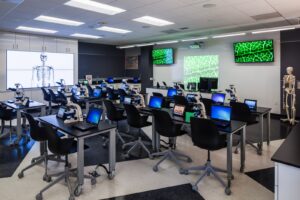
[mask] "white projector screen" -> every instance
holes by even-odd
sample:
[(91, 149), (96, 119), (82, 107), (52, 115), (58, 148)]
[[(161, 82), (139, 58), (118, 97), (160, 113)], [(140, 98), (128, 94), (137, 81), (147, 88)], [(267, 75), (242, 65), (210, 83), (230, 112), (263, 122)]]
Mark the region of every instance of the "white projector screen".
[(42, 68), (39, 67), (40, 71), (36, 70), (38, 66), (42, 66), (42, 62), (40, 57), (42, 53), (38, 52), (16, 51), (7, 51), (7, 81), (6, 88), (14, 88), (16, 83), (20, 83), (25, 88), (42, 87), (42, 80), (43, 80), (52, 86), (57, 86), (56, 82), (60, 80), (60, 79), (64, 79), (67, 85), (73, 85), (74, 81), (74, 54), (58, 53), (44, 53), (47, 57), (45, 64), (45, 66), (49, 66), (43, 69), (49, 69), (51, 66), (54, 70), (44, 70), (45, 78), (43, 79), (41, 78)]

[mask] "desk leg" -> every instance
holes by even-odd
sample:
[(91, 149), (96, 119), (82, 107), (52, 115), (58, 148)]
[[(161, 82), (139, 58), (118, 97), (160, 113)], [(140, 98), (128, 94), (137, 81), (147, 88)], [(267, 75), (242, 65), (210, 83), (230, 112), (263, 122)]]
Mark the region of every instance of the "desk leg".
[(227, 177), (228, 183), (227, 182), (227, 187), (229, 190), (231, 186), (232, 174), (232, 134), (227, 134)]
[[(82, 187), (84, 183), (84, 138), (78, 138), (77, 143), (77, 174), (78, 188), (82, 188)], [(82, 191), (79, 191), (79, 195), (81, 192)]]
[(86, 116), (88, 114), (90, 106), (90, 102), (88, 101), (86, 101)]
[(244, 126), (242, 130), (241, 139), (241, 152), (240, 154), (241, 158), (240, 156), (241, 161), (240, 172), (243, 173), (245, 168), (245, 149), (246, 141), (245, 143), (246, 139), (246, 126)]
[[(45, 147), (47, 151), (47, 143), (43, 142), (41, 142), (40, 145), (40, 155), (42, 156), (45, 152)], [(45, 116), (46, 114), (46, 106), (42, 107), (41, 108), (41, 114), (40, 112), (41, 116)]]
[(116, 129), (112, 129), (111, 131), (110, 129), (109, 138), (109, 176), (108, 174), (109, 179), (113, 179), (115, 175), (116, 158)]
[(21, 122), (22, 124), (21, 120), (22, 122), (21, 114), (21, 110), (18, 109), (17, 112), (17, 139), (12, 143), (15, 145), (17, 145), (20, 141), (22, 137), (22, 126)]
[(157, 146), (156, 138), (157, 134), (156, 136), (155, 126), (155, 123), (154, 116), (152, 116), (152, 148), (154, 152), (156, 152)]
[(271, 114), (269, 111), (267, 114), (267, 145), (269, 146), (270, 145), (270, 141), (271, 127)]
[(106, 108), (104, 102), (104, 100), (102, 100), (102, 111), (103, 109), (102, 116), (102, 121), (105, 121), (106, 120), (105, 116), (106, 118)]
[(260, 115), (259, 119), (260, 118), (259, 122), (260, 120), (260, 130), (261, 128), (260, 133), (261, 131), (260, 142), (258, 144), (258, 148), (257, 153), (260, 155), (262, 155), (263, 144), (264, 138), (264, 115)]
[(42, 107), (41, 110), (41, 116), (45, 116), (46, 114), (46, 107)]

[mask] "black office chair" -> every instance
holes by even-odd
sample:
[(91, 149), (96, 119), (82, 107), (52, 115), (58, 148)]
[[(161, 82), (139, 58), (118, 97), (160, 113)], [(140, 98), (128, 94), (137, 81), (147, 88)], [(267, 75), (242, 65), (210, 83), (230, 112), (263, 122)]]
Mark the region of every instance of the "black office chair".
[(129, 146), (131, 147), (128, 151), (126, 155), (126, 157), (129, 157), (130, 154), (135, 148), (140, 147), (146, 151), (150, 159), (151, 158), (152, 158), (151, 154), (149, 150), (146, 146), (145, 144), (149, 143), (147, 142), (142, 140), (142, 130), (140, 130), (144, 127), (149, 126), (152, 124), (149, 122), (147, 122), (148, 116), (146, 115), (141, 115), (135, 106), (130, 104), (126, 104), (124, 105), (127, 116), (127, 121), (130, 127), (137, 128), (138, 130), (138, 139), (135, 141), (124, 144), (122, 147), (124, 149)]
[(49, 92), (51, 96), (51, 102), (55, 104), (62, 105), (64, 105), (62, 104), (66, 101), (60, 96), (58, 95), (60, 94), (55, 94), (53, 90), (52, 89), (48, 89)]
[[(181, 136), (187, 133), (186, 131), (181, 130), (183, 124), (179, 124), (175, 123), (174, 122), (170, 115), (167, 111), (157, 110), (153, 110), (153, 114), (155, 119), (155, 129), (158, 134), (169, 138), (169, 141), (173, 140), (177, 137)], [(165, 151), (152, 154), (153, 158), (155, 156), (163, 156), (163, 157), (153, 168), (153, 169), (156, 173), (158, 171), (158, 167), (163, 161), (167, 159), (171, 159), (173, 161), (181, 168), (180, 160), (182, 160), (182, 158), (185, 158), (187, 162), (192, 162), (191, 158), (183, 154), (176, 151), (172, 148), (173, 144), (169, 144), (169, 148)]]
[(52, 112), (51, 97), (51, 96), (47, 88), (43, 87), (41, 89), (43, 93), (43, 97), (44, 101), (48, 102), (48, 110), (49, 108), (48, 113), (49, 114), (53, 113)]
[(86, 85), (88, 92), (89, 96), (92, 97), (94, 92), (94, 90), (89, 84), (87, 85)]
[[(36, 200), (42, 200), (43, 198), (42, 194), (47, 190), (62, 180), (64, 180), (67, 184), (69, 191), (70, 197), (69, 195), (69, 200), (75, 200), (75, 196), (81, 195), (80, 194), (81, 190), (79, 189), (78, 184), (74, 190), (73, 188), (70, 181), (70, 177), (77, 177), (76, 170), (77, 169), (70, 169), (70, 165), (68, 161), (68, 158), (69, 154), (76, 153), (77, 151), (77, 141), (72, 138), (66, 138), (62, 139), (56, 134), (56, 130), (51, 127), (47, 126), (45, 126), (45, 131), (46, 129), (45, 136), (47, 137), (48, 147), (50, 151), (54, 154), (62, 156), (66, 157), (65, 158), (65, 167), (64, 172), (54, 175), (59, 177), (42, 189), (36, 196)], [(85, 175), (84, 178), (86, 178), (91, 179), (91, 183), (92, 185), (96, 184), (96, 180), (94, 177)]]
[(127, 94), (124, 89), (118, 89), (118, 93), (120, 97), (120, 102), (123, 103), (125, 98), (127, 95)]
[[(124, 114), (124, 109), (117, 109), (115, 105), (114, 105), (112, 101), (108, 100), (104, 100), (104, 103), (106, 110), (107, 117), (110, 121), (115, 122), (116, 122), (117, 126), (116, 130), (116, 134), (118, 138), (121, 142), (123, 144), (125, 143), (125, 139), (124, 141), (123, 137), (132, 138), (133, 138), (132, 136), (122, 133), (119, 130), (119, 122), (127, 119), (123, 114)], [(105, 144), (104, 146), (106, 146)]]
[(206, 111), (207, 116), (210, 116), (211, 114), (211, 108), (213, 104), (213, 101), (210, 99), (204, 98), (202, 98), (200, 99), (203, 104), (204, 104)]
[[(253, 125), (258, 123), (257, 119), (256, 121), (256, 116), (251, 114), (251, 112), (249, 108), (245, 103), (237, 102), (230, 102), (230, 106), (232, 107), (232, 111), (231, 118), (232, 120), (241, 121), (247, 123), (247, 126)], [(258, 154), (261, 154), (259, 143), (258, 146), (256, 146), (248, 139), (246, 139), (246, 144), (248, 144), (254, 148), (255, 148)], [(240, 140), (234, 152), (237, 153), (238, 153), (238, 148), (239, 148), (241, 144)], [(240, 135), (240, 131), (236, 134)]]
[(191, 171), (204, 171), (196, 182), (196, 183), (192, 185), (193, 190), (198, 191), (198, 183), (207, 175), (213, 174), (218, 181), (225, 187), (225, 194), (230, 195), (231, 193), (230, 188), (228, 188), (226, 184), (220, 177), (217, 172), (227, 173), (227, 171), (216, 167), (212, 166), (211, 162), (210, 151), (218, 150), (227, 147), (226, 140), (226, 134), (220, 134), (217, 127), (210, 119), (197, 118), (192, 117), (191, 120), (191, 130), (192, 140), (195, 146), (204, 149), (208, 151), (207, 163), (203, 166), (193, 167), (185, 169), (180, 170), (181, 174), (187, 174)]
[(48, 156), (46, 131), (44, 127), (39, 126), (39, 122), (34, 119), (33, 116), (27, 113), (23, 113), (24, 117), (25, 116), (29, 123), (30, 127), (30, 135), (33, 140), (39, 142), (40, 144), (40, 148), (41, 156), (32, 159), (32, 161), (30, 165), (21, 170), (18, 176), (20, 179), (24, 177), (24, 172), (29, 169), (44, 162), (45, 168), (44, 177), (43, 175), (43, 180), (49, 182), (51, 181), (51, 177), (49, 176), (47, 172), (48, 160), (50, 160), (58, 162), (64, 162), (56, 155), (49, 155)]
[(62, 102), (59, 104), (61, 105), (67, 105), (68, 101), (66, 96), (63, 92), (59, 91), (57, 92), (58, 94), (57, 93), (58, 101)]
[(107, 93), (109, 101), (110, 100), (115, 101), (119, 99), (119, 96), (117, 92), (115, 92), (115, 90), (111, 88), (107, 87), (106, 90), (107, 88)]
[(70, 101), (76, 104), (80, 105), (81, 108), (84, 109), (86, 105), (84, 100), (82, 99), (78, 96), (74, 94), (72, 94), (70, 98)]
[[(6, 107), (5, 105), (0, 103), (0, 118), (2, 127), (1, 128), (0, 138), (2, 138), (9, 134), (10, 135), (10, 139), (9, 143), (12, 144), (12, 135), (13, 131), (12, 120), (17, 119), (17, 114), (16, 110)], [(9, 121), (9, 132), (5, 133), (4, 134), (5, 126), (5, 122), (8, 121)]]
[(154, 95), (152, 96), (161, 97), (163, 98), (164, 97), (163, 94), (162, 94), (158, 92), (153, 92), (152, 94)]
[(162, 81), (164, 82), (162, 82), (165, 88), (167, 88), (169, 86), (165, 83), (167, 82)]

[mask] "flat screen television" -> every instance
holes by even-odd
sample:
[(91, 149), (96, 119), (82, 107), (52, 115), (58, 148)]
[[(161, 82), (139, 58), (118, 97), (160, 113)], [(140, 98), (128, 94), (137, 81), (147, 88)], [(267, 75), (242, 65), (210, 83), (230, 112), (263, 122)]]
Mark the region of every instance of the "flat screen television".
[(165, 48), (161, 49), (153, 49), (152, 52), (152, 56), (153, 64), (156, 65), (169, 65), (174, 64), (174, 52), (173, 48)]
[(259, 63), (270, 62), (274, 62), (274, 48), (273, 41), (274, 40), (271, 39), (267, 40), (260, 40), (254, 41), (238, 42), (233, 44), (234, 48), (234, 52), (235, 62), (238, 63)]

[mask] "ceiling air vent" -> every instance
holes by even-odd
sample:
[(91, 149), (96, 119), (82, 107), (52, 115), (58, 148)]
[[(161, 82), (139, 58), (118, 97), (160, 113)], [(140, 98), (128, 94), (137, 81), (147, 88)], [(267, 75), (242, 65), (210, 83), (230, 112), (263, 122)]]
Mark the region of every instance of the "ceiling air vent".
[(271, 13), (261, 14), (259, 15), (251, 16), (253, 19), (257, 21), (262, 20), (270, 19), (280, 17), (282, 17), (280, 13), (278, 12), (275, 12)]
[(180, 31), (172, 29), (168, 29), (170, 30), (160, 31), (167, 34), (172, 34), (180, 32)]

